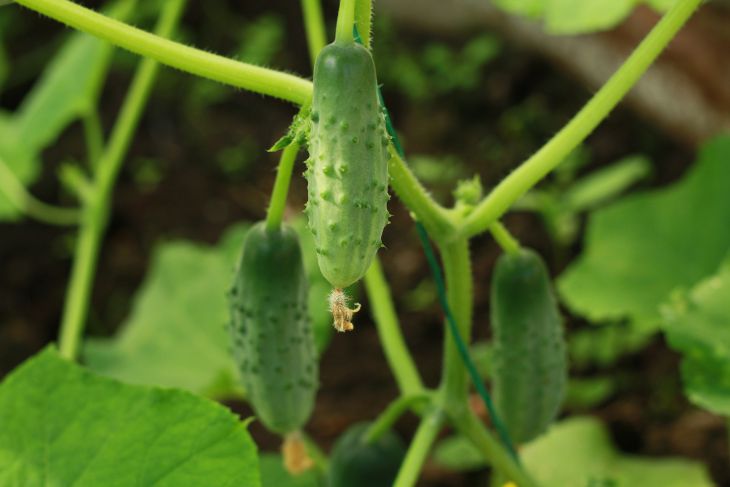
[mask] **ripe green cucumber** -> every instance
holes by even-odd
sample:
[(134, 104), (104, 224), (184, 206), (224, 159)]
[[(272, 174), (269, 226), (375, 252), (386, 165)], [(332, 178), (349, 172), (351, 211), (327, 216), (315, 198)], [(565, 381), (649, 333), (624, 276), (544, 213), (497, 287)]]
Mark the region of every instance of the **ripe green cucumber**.
[(258, 417), (269, 430), (281, 434), (293, 432), (302, 427), (311, 414), (318, 385), (318, 363), (312, 330), (307, 311), (308, 285), (298, 238), (294, 229), (285, 225), (276, 230), (268, 230), (264, 221), (253, 226), (245, 238), (242, 253), (229, 297), (229, 303), (232, 321), (230, 329), (233, 352), (249, 401)]
[(329, 487), (359, 487), (392, 486), (405, 455), (406, 451), (402, 441), (396, 434), (391, 431), (386, 432), (372, 443), (368, 444), (364, 440), (371, 423), (358, 423), (347, 430), (337, 441), (330, 456)]
[(566, 346), (564, 340), (563, 326), (547, 270), (540, 256), (532, 250), (522, 249), (515, 254), (503, 254), (498, 260), (494, 270), (491, 292), (491, 321), (494, 345), (493, 368), (493, 394), (497, 411), (515, 442), (524, 443), (541, 434), (555, 418), (562, 403), (567, 376)]
[(322, 49), (316, 61), (314, 72), (314, 86), (306, 177), (308, 181), (308, 201), (306, 211), (310, 229), (314, 236), (320, 269), (325, 278), (337, 289), (345, 288), (362, 278), (380, 246), (383, 230), (388, 220), (388, 138), (378, 101), (375, 68), (370, 52), (360, 44), (335, 42)]

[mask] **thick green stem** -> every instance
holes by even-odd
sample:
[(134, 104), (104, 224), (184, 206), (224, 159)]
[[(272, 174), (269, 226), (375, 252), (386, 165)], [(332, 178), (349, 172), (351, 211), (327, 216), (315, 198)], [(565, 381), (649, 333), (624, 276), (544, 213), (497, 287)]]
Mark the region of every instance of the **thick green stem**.
[(415, 485), (419, 476), (420, 472), (430, 450), (438, 434), (441, 430), (445, 419), (442, 411), (438, 410), (433, 410), (426, 415), (422, 420), (410, 445), (397, 477), (392, 487), (411, 487)]
[(339, 43), (354, 43), (353, 29), (355, 21), (355, 6), (356, 0), (340, 0), (339, 10), (337, 20), (335, 40)]
[[(447, 292), (447, 300), (460, 334), (467, 346), (470, 341), (471, 333), (473, 298), (473, 288), (470, 258), (467, 239), (461, 239), (442, 245), (439, 241)], [(447, 410), (456, 406), (466, 407), (467, 401), (467, 374), (456, 344), (452, 335), (445, 331), (444, 344), (444, 358), (442, 376), (442, 381), (440, 387), (440, 401)]]
[(80, 30), (87, 32), (133, 52), (156, 60), (163, 64), (206, 78), (255, 92), (300, 104), (305, 103), (311, 96), (311, 83), (297, 76), (237, 61), (187, 46), (141, 30), (98, 13), (67, 0), (16, 0), (17, 3)]
[(45, 223), (62, 226), (79, 224), (80, 214), (79, 209), (59, 207), (48, 204), (34, 197), (25, 187), (15, 174), (6, 164), (4, 160), (0, 159), (0, 193), (4, 194), (8, 202), (25, 215)]
[(501, 472), (506, 478), (513, 481), (520, 487), (538, 487), (535, 481), (518, 465), (514, 459), (490, 433), (486, 428), (474, 415), (470, 410), (453, 412), (449, 411), (449, 419), (459, 433), (468, 439), (475, 446), (497, 471)]
[(272, 230), (276, 229), (281, 225), (292, 174), (293, 168), (300, 146), (297, 142), (291, 142), (282, 152), (272, 193), (266, 219), (266, 226), (268, 230)]
[(464, 222), (462, 234), (466, 236), (473, 236), (487, 229), (508, 210), (511, 205), (553, 169), (579, 144), (584, 140), (621, 100), (648, 68), (700, 4), (703, 0), (682, 0), (677, 2), (653, 29), (618, 70), (573, 119), (544, 146), (496, 186), (492, 192), (480, 203)]
[(423, 224), (432, 238), (437, 241), (444, 241), (449, 239), (457, 233), (455, 224), (448, 210), (439, 205), (429, 194), (415, 176), (405, 162), (398, 154), (392, 143), (389, 147), (390, 156), (389, 167), (390, 184), (404, 204), (410, 209)]
[(371, 48), (372, 30), (372, 0), (357, 0), (355, 14), (355, 22), (363, 45), (369, 49)]
[[(115, 181), (157, 74), (159, 66), (153, 59), (145, 59), (141, 63), (135, 75), (109, 140), (109, 144), (98, 164), (98, 170), (94, 183), (94, 194), (85, 203), (84, 216), (77, 244), (70, 282), (67, 292), (60, 332), (59, 347), (61, 354), (72, 361), (77, 358), (90, 302), (91, 290), (101, 244), (107, 221), (111, 195)], [(178, 22), (186, 0), (169, 0), (164, 7), (156, 30), (160, 36), (169, 36)]]
[(314, 63), (320, 50), (326, 45), (327, 41), (323, 15), (320, 0), (301, 0), (305, 29), (311, 61)]
[(402, 395), (392, 402), (378, 417), (369, 428), (363, 440), (367, 443), (372, 443), (376, 441), (386, 432), (392, 428), (393, 424), (407, 411), (427, 401), (431, 397), (427, 394), (422, 394), (418, 395)]
[(390, 291), (378, 258), (376, 256), (364, 279), (366, 290), (380, 340), (387, 360), (402, 394), (407, 395), (416, 395), (422, 393), (424, 387), (420, 376), (406, 345), (400, 329), (400, 325)]

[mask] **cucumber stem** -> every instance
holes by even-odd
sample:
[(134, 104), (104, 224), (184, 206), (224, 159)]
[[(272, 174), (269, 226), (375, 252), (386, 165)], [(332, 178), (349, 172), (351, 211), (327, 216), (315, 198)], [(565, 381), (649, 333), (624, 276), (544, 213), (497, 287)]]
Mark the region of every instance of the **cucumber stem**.
[(273, 190), (271, 196), (269, 207), (267, 211), (266, 224), (267, 230), (272, 231), (279, 228), (282, 221), (295, 160), (301, 146), (296, 142), (292, 142), (282, 151)]
[(337, 20), (335, 40), (339, 43), (354, 43), (354, 36), (353, 29), (355, 21), (355, 6), (356, 0), (340, 0), (339, 10)]
[(403, 395), (394, 400), (378, 417), (369, 428), (364, 438), (365, 443), (371, 444), (375, 442), (386, 432), (392, 428), (393, 424), (409, 409), (413, 409), (414, 405), (426, 401), (431, 397), (427, 394), (418, 394), (414, 395)]

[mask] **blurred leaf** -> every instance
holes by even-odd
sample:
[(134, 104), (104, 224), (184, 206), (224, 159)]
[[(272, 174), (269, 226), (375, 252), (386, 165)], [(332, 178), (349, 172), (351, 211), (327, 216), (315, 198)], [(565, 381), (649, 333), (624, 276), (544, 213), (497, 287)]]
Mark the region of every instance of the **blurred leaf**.
[(570, 186), (564, 196), (564, 203), (570, 211), (580, 212), (591, 209), (604, 202), (613, 198), (649, 174), (651, 170), (651, 164), (647, 158), (642, 156), (631, 156), (613, 163), (607, 167), (594, 171), (575, 182)]
[(547, 4), (545, 18), (546, 25), (548, 32), (555, 34), (571, 34), (605, 30), (621, 22), (633, 9), (638, 0), (550, 0)]
[(614, 364), (617, 360), (626, 355), (637, 351), (645, 347), (653, 335), (622, 323), (612, 323), (575, 330), (568, 335), (568, 348), (571, 366), (576, 369), (584, 369), (596, 366), (600, 368), (604, 368)]
[(281, 18), (272, 14), (267, 14), (259, 17), (244, 26), (241, 32), (240, 46), (238, 52), (238, 56), (242, 61), (262, 66), (271, 63), (277, 53), (281, 51), (285, 37), (285, 29), (284, 24)]
[(155, 249), (148, 275), (136, 296), (131, 315), (113, 339), (89, 339), (84, 350), (84, 357), (90, 368), (100, 373), (131, 383), (182, 388), (200, 394), (218, 397), (241, 394), (237, 373), (229, 352), (227, 326), (228, 312), (225, 294), (231, 281), (233, 270), (247, 227), (237, 226), (230, 229), (215, 248), (182, 241), (165, 243)]
[(615, 449), (605, 428), (598, 420), (590, 417), (575, 417), (556, 424), (545, 435), (521, 448), (521, 458), (526, 469), (545, 487), (585, 487), (589, 485), (609, 485), (613, 487), (656, 486), (667, 487), (709, 487), (713, 485), (704, 467), (696, 462), (673, 458), (660, 459), (636, 457), (622, 454)]
[[(47, 66), (41, 77), (13, 115), (0, 117), (0, 157), (21, 182), (28, 185), (36, 179), (40, 170), (40, 152), (57, 138), (70, 123), (94, 109), (109, 66), (113, 46), (85, 33), (73, 33)], [(123, 20), (131, 13), (132, 1), (121, 0), (105, 11), (110, 15)], [(18, 211), (8, 203), (4, 195), (0, 191), (0, 221), (18, 217)]]
[[(5, 48), (4, 43), (0, 36), (0, 93), (2, 92), (2, 88), (4, 83), (7, 78), (10, 69), (9, 62), (6, 52)], [(0, 28), (0, 35), (2, 31)]]
[[(74, 33), (53, 58), (36, 84), (16, 112), (14, 121), (17, 139), (32, 153), (39, 152), (58, 137), (65, 127), (75, 120), (95, 109), (98, 97), (110, 63), (113, 46), (85, 33)], [(115, 3), (113, 7), (106, 10), (107, 14), (123, 21), (130, 13), (134, 2), (123, 0)]]
[(259, 461), (262, 487), (320, 487), (315, 471), (311, 469), (301, 474), (294, 476), (288, 473), (283, 466), (283, 460), (280, 454), (263, 453), (259, 457)]
[(568, 35), (581, 34), (610, 29), (624, 20), (633, 10), (636, 5), (646, 4), (659, 11), (666, 11), (677, 0), (494, 0), (495, 5), (511, 13), (531, 18), (543, 18), (548, 33), (556, 35)]
[(616, 390), (616, 381), (613, 377), (607, 376), (598, 377), (576, 378), (571, 378), (569, 381), (564, 404), (565, 409), (577, 410), (589, 410), (601, 404), (614, 394)]
[(682, 180), (669, 187), (632, 195), (592, 213), (588, 225), (584, 252), (558, 280), (559, 289), (566, 304), (574, 311), (594, 321), (615, 320), (628, 317), (634, 325), (645, 331), (654, 330), (659, 322), (659, 306), (674, 288), (691, 286), (704, 277), (714, 272), (730, 248), (730, 173), (730, 137), (719, 137), (706, 144), (695, 164)]
[(730, 259), (727, 259), (717, 274), (699, 283), (689, 292), (675, 295), (670, 305), (664, 307), (664, 320), (663, 327), (671, 347), (682, 353), (683, 358), (681, 367), (684, 386), (688, 396), (694, 403), (715, 413), (730, 416)]
[(231, 412), (217, 404), (181, 391), (125, 385), (109, 379), (99, 377), (59, 356), (54, 350), (48, 348), (16, 369), (0, 385), (0, 455), (0, 485), (11, 487), (70, 486), (80, 487), (199, 486), (255, 487), (260, 486), (255, 446), (245, 427)]
[[(40, 167), (38, 159), (26, 150), (25, 147), (18, 143), (15, 131), (12, 122), (12, 118), (4, 112), (0, 112), (0, 159), (15, 175), (21, 182), (27, 182), (35, 179), (39, 171)], [(17, 219), (20, 215), (16, 207), (9, 202), (4, 193), (0, 190), (0, 221)]]

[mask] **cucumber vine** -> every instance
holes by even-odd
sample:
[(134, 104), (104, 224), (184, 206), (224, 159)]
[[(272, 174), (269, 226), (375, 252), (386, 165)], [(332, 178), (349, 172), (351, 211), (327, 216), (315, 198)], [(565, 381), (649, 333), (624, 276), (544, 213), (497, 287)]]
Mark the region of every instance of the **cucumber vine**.
[[(376, 255), (364, 276), (365, 286), (385, 356), (400, 390), (400, 395), (365, 432), (364, 442), (376, 442), (404, 412), (411, 410), (422, 418), (394, 481), (395, 487), (409, 487), (415, 485), (431, 447), (443, 428), (450, 425), (470, 441), (502, 477), (522, 487), (538, 486), (510, 449), (508, 441), (498, 441), (468, 406), (469, 379), (455, 334), (468, 343), (472, 333), (473, 290), (469, 240), (488, 230), (507, 255), (519, 255), (520, 244), (499, 221), (512, 205), (549, 173), (599, 125), (618, 104), (699, 6), (702, 0), (678, 0), (618, 70), (566, 126), (479, 201), (449, 209), (437, 203), (410, 170), (397, 140), (384, 139), (388, 145), (384, 152), (391, 188), (434, 242), (443, 264), (446, 303), (455, 333), (445, 333), (441, 382), (434, 391), (425, 387), (404, 340), (382, 266)], [(137, 70), (107, 144), (103, 144), (98, 118), (92, 115), (83, 120), (92, 159), (91, 177), (68, 172), (66, 178), (77, 191), (81, 209), (52, 207), (34, 199), (16, 179), (6, 177), (7, 167), (0, 163), (1, 188), (19, 208), (41, 220), (80, 226), (75, 255), (61, 326), (59, 341), (61, 354), (72, 361), (77, 358), (87, 316), (92, 285), (107, 220), (113, 188), (161, 63), (210, 80), (298, 104), (304, 117), (313, 100), (313, 83), (299, 76), (230, 59), (170, 40), (184, 7), (185, 0), (166, 1), (154, 34), (149, 33), (66, 0), (16, 0), (16, 3), (145, 57)], [(372, 6), (370, 0), (341, 0), (336, 27), (336, 45), (353, 44), (355, 31), (360, 33), (364, 51), (371, 47)], [(268, 232), (280, 228), (296, 157), (305, 142), (297, 137), (283, 149), (265, 223)], [(310, 57), (314, 61), (327, 43), (320, 0), (301, 0)], [(301, 418), (296, 418), (282, 430), (299, 428)]]

